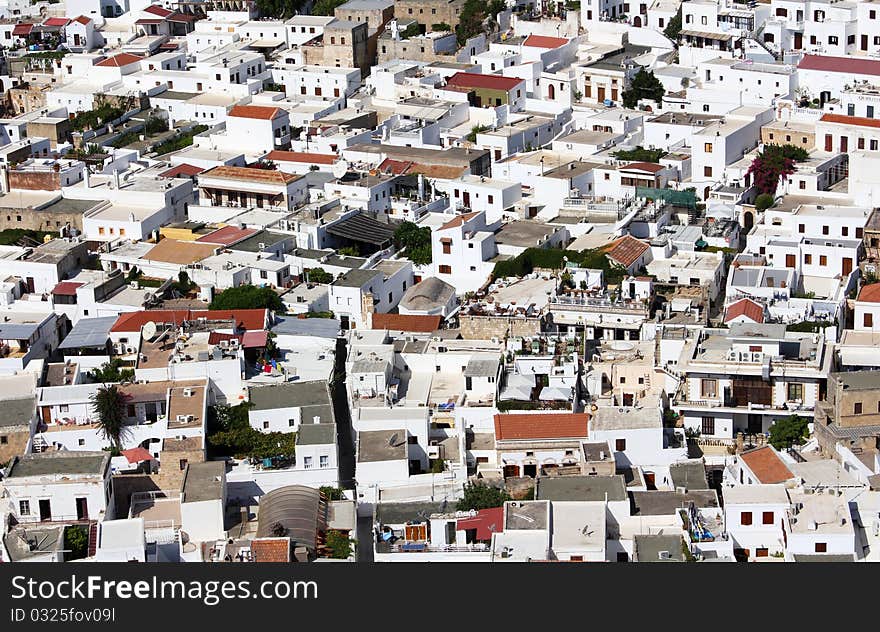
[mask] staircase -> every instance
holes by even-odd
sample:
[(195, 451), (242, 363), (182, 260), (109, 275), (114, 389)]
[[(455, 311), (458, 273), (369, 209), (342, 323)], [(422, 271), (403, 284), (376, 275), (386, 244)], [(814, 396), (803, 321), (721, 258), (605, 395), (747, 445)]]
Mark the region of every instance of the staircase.
[(32, 453), (41, 453), (47, 451), (48, 445), (44, 438), (40, 435), (35, 435), (33, 439), (32, 446)]

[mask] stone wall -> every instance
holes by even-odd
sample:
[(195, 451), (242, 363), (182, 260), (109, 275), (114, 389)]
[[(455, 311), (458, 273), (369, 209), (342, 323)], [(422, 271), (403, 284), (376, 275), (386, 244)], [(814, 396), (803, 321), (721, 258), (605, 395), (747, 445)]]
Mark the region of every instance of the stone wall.
[(13, 207), (0, 207), (0, 230), (15, 229), (22, 229), (46, 231), (55, 231), (68, 224), (82, 231), (82, 212), (64, 211), (56, 212), (24, 209)]
[(496, 316), (472, 315), (460, 315), (459, 320), (461, 334), (464, 339), (487, 340), (494, 338), (504, 338), (508, 336), (516, 337), (521, 336), (529, 337), (540, 334), (542, 330), (543, 318), (531, 318)]
[(8, 172), (9, 180), (9, 188), (13, 190), (19, 189), (26, 190), (57, 191), (61, 189), (61, 184), (60, 173), (53, 171), (35, 171), (27, 170), (21, 171), (13, 169)]
[(30, 436), (30, 432), (28, 426), (19, 426), (21, 427), (4, 428), (0, 435), (6, 439), (6, 443), (0, 444), (0, 464), (6, 464), (15, 456), (19, 456), (24, 454)]

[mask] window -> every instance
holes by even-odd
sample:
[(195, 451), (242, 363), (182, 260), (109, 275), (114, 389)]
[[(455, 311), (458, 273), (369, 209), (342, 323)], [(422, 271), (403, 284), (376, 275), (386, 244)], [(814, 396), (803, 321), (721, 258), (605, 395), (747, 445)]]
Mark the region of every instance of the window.
[(188, 459), (180, 459), (179, 462), (179, 469), (182, 471), (186, 469), (188, 463)]
[(863, 317), (863, 326), (867, 328), (873, 328), (873, 314), (871, 313), (865, 313)]
[(770, 511), (764, 511), (762, 514), (762, 524), (767, 525), (774, 525), (774, 512)]
[(798, 232), (800, 233), (804, 233), (805, 231), (805, 225), (803, 224), (799, 224), (798, 227)]
[(817, 553), (823, 553), (827, 552), (827, 543), (821, 542), (817, 542), (815, 543), (814, 552)]
[(712, 167), (710, 166), (704, 166), (704, 177), (712, 177)]
[(713, 151), (713, 147), (712, 143), (705, 143), (704, 146), (704, 151), (708, 153), (710, 153)]
[(263, 421), (263, 429), (269, 429), (269, 421)]
[(451, 266), (447, 265), (439, 265), (438, 268), (439, 273), (444, 274), (450, 274), (452, 273)]
[(853, 408), (853, 413), (856, 415), (862, 414), (862, 403), (860, 402), (855, 402)]
[(848, 235), (848, 227), (845, 226), (841, 228), (841, 233), (843, 237), (847, 237)]
[(826, 225), (822, 227), (822, 234), (825, 235), (829, 235), (829, 226)]
[(136, 412), (135, 407), (133, 404), (128, 404), (126, 409), (126, 413), (127, 417), (132, 418), (136, 416)]
[(822, 266), (826, 266), (827, 264), (827, 256), (825, 255), (820, 255), (819, 260), (819, 265)]
[(442, 242), (442, 250), (443, 254), (451, 254), (451, 243), (447, 241), (443, 241), (445, 242)]
[(63, 413), (65, 413), (69, 411), (69, 405), (65, 404), (63, 404), (59, 406), (59, 411)]
[(320, 457), (319, 455), (319, 467), (321, 468), (325, 468), (329, 467), (329, 457), (325, 455), (321, 455)]
[(803, 190), (806, 189), (806, 181), (803, 180), (799, 180), (799, 189)]
[(313, 459), (311, 456), (305, 456), (303, 459), (303, 465), (304, 469), (312, 469)]
[(713, 379), (701, 379), (701, 396), (704, 398), (717, 398), (717, 380)]
[(288, 422), (289, 427), (294, 427), (295, 425), (295, 419), (289, 419)]
[(626, 439), (617, 439), (615, 442), (615, 450), (621, 452), (626, 450)]
[(620, 378), (620, 384), (625, 384), (626, 380), (626, 378), (622, 376)]
[(715, 435), (715, 417), (702, 417), (701, 428), (701, 434), (708, 435)]
[(812, 264), (812, 255), (810, 254), (805, 254), (804, 259), (804, 263), (808, 265)]
[(19, 516), (30, 516), (30, 507), (29, 500), (20, 500), (19, 503)]
[(742, 512), (741, 515), (740, 522), (742, 526), (747, 526), (752, 525), (752, 512)]
[(85, 440), (83, 439), (79, 439), (78, 441), (78, 445), (80, 446), (84, 446), (85, 444)]
[(790, 401), (803, 400), (804, 392), (804, 385), (801, 383), (788, 383), (787, 388), (787, 400)]

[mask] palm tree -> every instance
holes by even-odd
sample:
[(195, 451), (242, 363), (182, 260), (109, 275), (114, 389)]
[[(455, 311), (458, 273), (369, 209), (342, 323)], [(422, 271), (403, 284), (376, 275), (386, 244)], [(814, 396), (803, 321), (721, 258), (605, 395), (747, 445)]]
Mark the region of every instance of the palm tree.
[(97, 424), (104, 437), (110, 441), (117, 450), (121, 450), (122, 440), (128, 430), (125, 424), (125, 409), (130, 396), (125, 393), (116, 385), (105, 385), (90, 396), (97, 419)]

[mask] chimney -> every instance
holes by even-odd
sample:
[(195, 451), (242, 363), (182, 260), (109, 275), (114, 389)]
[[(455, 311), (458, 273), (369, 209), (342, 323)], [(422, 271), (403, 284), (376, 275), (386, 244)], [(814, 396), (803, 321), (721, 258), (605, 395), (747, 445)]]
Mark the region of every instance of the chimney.
[(119, 171), (118, 169), (114, 169), (113, 174), (115, 188), (118, 190), (120, 186)]
[(313, 415), (313, 423), (316, 424), (320, 424), (321, 420), (320, 416), (315, 415), (314, 417)]
[(83, 181), (86, 189), (90, 188), (90, 171), (88, 167), (88, 165), (84, 165), (83, 177)]

